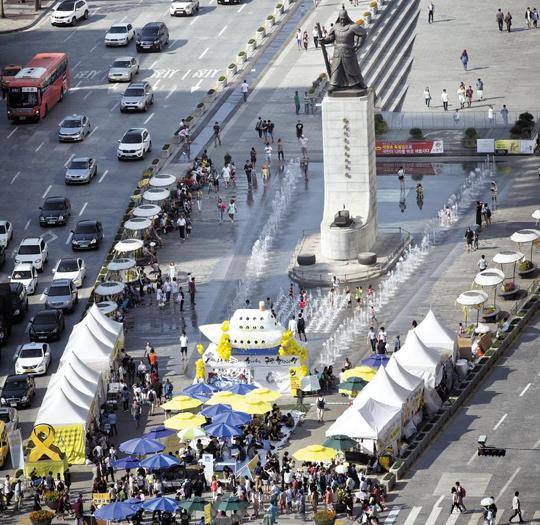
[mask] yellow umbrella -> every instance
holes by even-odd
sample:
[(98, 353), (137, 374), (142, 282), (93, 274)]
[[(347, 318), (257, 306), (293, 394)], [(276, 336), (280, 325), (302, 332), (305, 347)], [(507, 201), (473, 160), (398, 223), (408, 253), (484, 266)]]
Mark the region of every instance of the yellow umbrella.
[(238, 399), (242, 399), (242, 396), (226, 391), (219, 391), (212, 395), (212, 397), (205, 403), (208, 405), (222, 404), (226, 404), (231, 405), (234, 401)]
[(187, 410), (199, 407), (203, 403), (199, 400), (185, 395), (179, 395), (161, 405), (161, 409), (169, 411), (180, 411)]
[(320, 445), (310, 445), (303, 448), (294, 453), (293, 452), (293, 457), (299, 461), (314, 462), (320, 462), (329, 461), (335, 458), (337, 453), (335, 449), (327, 447)]
[(182, 412), (164, 421), (164, 426), (170, 429), (175, 430), (181, 430), (187, 428), (198, 427), (207, 422), (204, 416), (194, 414), (187, 412)]
[(345, 371), (342, 376), (342, 381), (345, 381), (352, 377), (358, 377), (367, 381), (371, 381), (377, 372), (377, 369), (362, 365)]
[(233, 409), (239, 411), (247, 413), (253, 415), (257, 415), (264, 414), (272, 410), (272, 406), (268, 403), (263, 401), (257, 400), (252, 400), (245, 398), (240, 398), (232, 403)]
[(270, 389), (264, 388), (257, 388), (246, 395), (245, 398), (249, 400), (252, 400), (268, 402), (272, 402), (278, 399), (282, 395), (278, 392)]

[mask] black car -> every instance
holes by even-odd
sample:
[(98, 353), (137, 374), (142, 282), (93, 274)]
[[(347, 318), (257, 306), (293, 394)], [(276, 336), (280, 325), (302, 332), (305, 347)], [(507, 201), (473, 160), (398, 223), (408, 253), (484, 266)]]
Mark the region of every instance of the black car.
[(35, 394), (35, 385), (33, 377), (26, 375), (8, 375), (5, 381), (0, 394), (0, 404), (3, 406), (9, 406), (17, 408), (25, 407), (29, 407)]
[(137, 51), (155, 51), (153, 50), (161, 51), (169, 42), (169, 32), (167, 26), (162, 22), (152, 22), (146, 24), (142, 29), (137, 36), (136, 45)]
[(71, 205), (69, 199), (65, 197), (53, 196), (55, 197), (48, 197), (40, 208), (40, 213), (39, 220), (41, 226), (64, 225), (66, 224), (71, 214)]
[(9, 284), (12, 309), (13, 320), (18, 321), (22, 321), (24, 318), (28, 309), (28, 299), (25, 287), (22, 283), (16, 282)]
[(83, 220), (78, 222), (74, 230), (72, 230), (72, 237), (71, 242), (72, 250), (93, 249), (97, 249), (103, 239), (103, 229), (100, 221), (94, 220)]
[(35, 342), (42, 341), (59, 340), (64, 329), (65, 325), (63, 311), (60, 309), (55, 309), (51, 310), (43, 310), (38, 312), (31, 320), (29, 330), (29, 336), (31, 341)]
[(0, 246), (0, 266), (2, 266), (4, 264), (6, 256), (5, 250), (5, 246), (1, 245)]

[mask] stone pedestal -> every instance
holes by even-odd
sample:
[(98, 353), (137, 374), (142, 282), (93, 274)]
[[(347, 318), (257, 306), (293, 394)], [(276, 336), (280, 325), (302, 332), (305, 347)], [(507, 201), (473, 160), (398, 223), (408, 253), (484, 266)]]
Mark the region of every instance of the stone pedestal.
[[(361, 95), (353, 90), (337, 92), (324, 97), (322, 104), (323, 145), (324, 163), (324, 211), (321, 226), (321, 255), (331, 260), (355, 260), (359, 253), (370, 251), (375, 243), (377, 226), (376, 193), (376, 168), (374, 118), (374, 92), (370, 88), (366, 94)], [(349, 227), (333, 226), (336, 214), (344, 209), (348, 210), (353, 222)]]

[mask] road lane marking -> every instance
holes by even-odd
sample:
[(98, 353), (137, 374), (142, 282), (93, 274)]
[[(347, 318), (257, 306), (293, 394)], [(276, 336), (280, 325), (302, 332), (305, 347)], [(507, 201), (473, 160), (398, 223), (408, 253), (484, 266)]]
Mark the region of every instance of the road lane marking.
[(64, 42), (67, 42), (70, 38), (74, 36), (75, 32), (76, 31), (72, 31), (64, 40)]
[(26, 223), (24, 229), (25, 231), (28, 230), (29, 227), (31, 222), (31, 219), (29, 219)]
[(92, 94), (92, 90), (90, 90), (83, 98), (83, 100), (85, 100)]
[(540, 439), (534, 444), (533, 448), (535, 449), (539, 447), (540, 447)]
[(101, 43), (100, 42), (96, 43), (90, 50), (90, 52), (96, 51), (95, 50), (98, 46)]
[(518, 467), (504, 485), (495, 499), (495, 501), (499, 501), (504, 494), (506, 493), (508, 488), (522, 468)]
[(476, 450), (473, 455), (471, 457), (467, 463), (467, 465), (470, 465), (477, 455), (478, 452)]
[(94, 8), (93, 11), (94, 13), (100, 10), (102, 6), (101, 6)]
[(153, 88), (156, 89), (159, 84), (161, 80), (162, 79), (159, 79), (154, 83)]
[(191, 21), (189, 25), (194, 25), (192, 24), (196, 23), (199, 18), (200, 17), (194, 17), (192, 21)]
[(73, 158), (74, 158), (75, 154), (72, 154), (69, 158), (64, 165), (65, 168), (67, 168)]
[(434, 507), (425, 522), (424, 525), (433, 525), (435, 524), (440, 513), (441, 513), (442, 509), (441, 507)]
[(237, 13), (241, 13), (242, 11), (246, 6), (246, 4), (243, 4), (237, 11)]
[(169, 48), (173, 47), (176, 42), (176, 39), (172, 39), (174, 40), (170, 40), (168, 46)]
[(73, 87), (78, 88), (82, 82), (82, 80), (77, 81), (79, 82)]
[(7, 136), (8, 139), (16, 132), (18, 128), (16, 126)]
[(109, 171), (110, 170), (105, 170), (105, 171), (98, 181), (98, 183), (101, 183), (104, 179), (108, 173)]
[(165, 98), (166, 99), (167, 99), (177, 90), (177, 86), (175, 85), (169, 92)]
[(31, 326), (31, 322), (28, 322), (28, 323), (25, 329), (25, 333), (29, 333), (30, 327)]
[(203, 58), (209, 50), (209, 48), (206, 48), (199, 57), (199, 60)]
[(531, 385), (531, 383), (528, 383), (519, 395), (521, 397), (525, 394), (530, 387)]
[(493, 430), (497, 430), (497, 429), (504, 421), (508, 415), (508, 413), (505, 413), (496, 424), (493, 428)]
[(70, 232), (70, 234), (69, 234), (67, 239), (66, 240), (65, 244), (68, 245), (71, 241), (73, 235), (74, 234)]
[[(92, 130), (88, 136), (89, 139), (95, 132), (99, 127), (100, 126), (95, 126)], [(118, 102), (117, 105), (119, 104)]]
[(121, 23), (125, 22), (127, 18), (127, 16), (126, 16), (119, 22)]
[(472, 515), (468, 522), (468, 525), (477, 525), (477, 524), (481, 517), (482, 518), (483, 518), (483, 514), (480, 512), (479, 512)]
[(41, 294), (40, 298), (40, 302), (46, 301), (45, 300), (46, 296), (45, 291)]
[(386, 518), (384, 522), (386, 524), (393, 524), (397, 519), (400, 509), (399, 507), (393, 507), (390, 511)]
[(150, 65), (149, 69), (153, 69), (157, 63), (157, 60), (156, 60)]
[(10, 183), (11, 184), (13, 184), (18, 177), (21, 173), (21, 171), (18, 171), (13, 177)]
[(149, 115), (144, 122), (144, 124), (146, 124), (153, 118), (154, 114), (153, 113)]
[(445, 496), (443, 495), (442, 494), (436, 502), (434, 506), (435, 507), (439, 507), (440, 504), (443, 500)]
[(181, 80), (183, 80), (191, 73), (192, 69), (188, 69), (188, 71), (183, 75)]
[(222, 30), (218, 33), (218, 37), (219, 37), (225, 32), (228, 27), (227, 25), (223, 27)]
[(191, 87), (190, 92), (192, 93), (196, 91), (200, 88), (203, 81), (203, 79), (200, 79), (195, 85)]
[(52, 185), (49, 185), (45, 191), (42, 196), (42, 199), (44, 199), (52, 188)]
[(79, 213), (79, 216), (82, 216), (88, 204), (88, 202), (85, 202), (82, 207)]
[(36, 153), (43, 147), (44, 143), (43, 141), (35, 150)]
[(413, 525), (416, 519), (420, 512), (422, 507), (414, 506), (411, 510), (404, 524), (405, 525)]
[(81, 61), (78, 61), (72, 68), (71, 67), (72, 71), (76, 68), (81, 64)]

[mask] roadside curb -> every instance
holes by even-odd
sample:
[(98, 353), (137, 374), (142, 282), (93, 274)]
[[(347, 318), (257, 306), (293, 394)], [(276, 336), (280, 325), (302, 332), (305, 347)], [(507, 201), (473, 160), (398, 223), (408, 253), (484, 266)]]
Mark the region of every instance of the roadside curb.
[(33, 20), (30, 24), (18, 28), (6, 30), (0, 30), (0, 35), (5, 34), (9, 34), (21, 32), (32, 28), (42, 21), (52, 9), (57, 2), (51, 2), (51, 4), (44, 9), (37, 18)]

